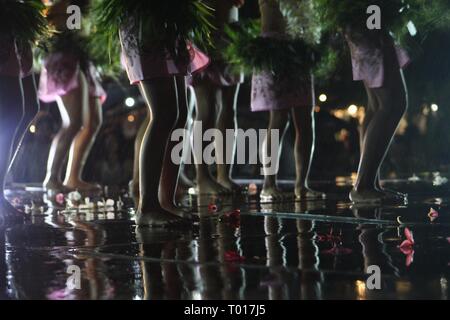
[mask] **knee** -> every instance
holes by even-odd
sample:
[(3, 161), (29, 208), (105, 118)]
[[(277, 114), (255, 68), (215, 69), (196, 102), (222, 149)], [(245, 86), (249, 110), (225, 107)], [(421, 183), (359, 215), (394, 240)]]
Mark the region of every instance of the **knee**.
[(213, 120), (213, 115), (212, 108), (215, 106), (213, 105), (201, 105), (197, 104), (195, 119), (196, 121), (209, 122)]
[(87, 127), (87, 128), (90, 132), (97, 133), (100, 129), (103, 123), (103, 119), (101, 113), (94, 115), (91, 119)]

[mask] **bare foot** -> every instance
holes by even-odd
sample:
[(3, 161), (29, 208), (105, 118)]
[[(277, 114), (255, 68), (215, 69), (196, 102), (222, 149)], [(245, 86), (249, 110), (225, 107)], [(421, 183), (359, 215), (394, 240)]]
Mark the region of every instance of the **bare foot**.
[(354, 203), (361, 203), (374, 204), (381, 203), (385, 195), (383, 192), (375, 190), (375, 189), (371, 190), (367, 190), (359, 191), (353, 188), (349, 195), (350, 200)]
[(227, 189), (230, 193), (241, 193), (242, 191), (242, 187), (236, 183), (231, 179), (227, 177), (228, 178), (218, 178), (217, 181), (220, 185)]
[(80, 192), (84, 192), (91, 193), (89, 192), (95, 193), (100, 192), (102, 191), (102, 187), (100, 185), (86, 182), (81, 180), (70, 180), (66, 182), (65, 181), (64, 186), (68, 189), (69, 189), (73, 191), (77, 190)]
[(181, 203), (185, 197), (189, 195), (189, 190), (194, 187), (194, 184), (192, 183), (193, 182), (189, 180), (190, 183), (185, 183), (188, 181), (183, 181), (182, 176), (180, 175), (175, 196), (175, 198), (177, 203)]
[(260, 199), (263, 201), (271, 201), (282, 200), (284, 197), (284, 195), (282, 191), (275, 186), (263, 186), (263, 188), (260, 194)]
[(403, 193), (388, 189), (382, 188), (378, 189), (377, 190), (384, 193), (386, 197), (391, 198), (403, 200), (407, 199), (408, 195)]
[(196, 191), (197, 191), (197, 195), (217, 195), (226, 194), (230, 192), (220, 184), (214, 180), (212, 179), (203, 179), (205, 180), (198, 181)]
[(327, 194), (316, 191), (315, 191), (307, 187), (302, 187), (300, 188), (296, 187), (295, 190), (295, 196), (297, 200), (305, 200), (322, 199), (326, 199), (326, 195)]
[(178, 207), (175, 205), (171, 203), (165, 203), (161, 202), (161, 206), (164, 210), (173, 214), (181, 218), (186, 219), (192, 219), (192, 211), (188, 209), (185, 209)]
[(18, 224), (23, 223), (26, 218), (26, 215), (22, 212), (17, 209), (12, 205), (9, 202), (9, 201), (3, 198), (4, 199), (0, 199), (0, 226), (2, 226), (10, 224)]
[(382, 187), (380, 182), (377, 178), (375, 185), (375, 189), (378, 191), (383, 192), (386, 196), (387, 198), (403, 200), (407, 200), (408, 195), (406, 194), (385, 188)]
[(43, 186), (44, 190), (49, 194), (51, 194), (55, 195), (59, 193), (65, 193), (69, 192), (69, 189), (64, 186), (62, 182), (54, 180), (46, 180), (45, 182), (44, 180)]
[(143, 209), (139, 208), (136, 213), (135, 221), (138, 226), (164, 227), (167, 227), (184, 223), (187, 220), (180, 218), (180, 217), (169, 212), (161, 208), (149, 209)]

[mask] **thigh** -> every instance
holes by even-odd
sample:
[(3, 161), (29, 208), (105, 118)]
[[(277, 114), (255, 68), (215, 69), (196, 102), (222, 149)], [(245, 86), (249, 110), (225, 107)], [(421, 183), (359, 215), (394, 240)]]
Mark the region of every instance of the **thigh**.
[(406, 94), (400, 77), (398, 82), (391, 82), (380, 88), (376, 88), (372, 89), (377, 101), (377, 108), (375, 111), (385, 110), (384, 111), (394, 112), (399, 111), (404, 109), (406, 105)]
[(292, 108), (291, 114), (295, 129), (299, 130), (306, 125), (307, 125), (311, 126), (312, 124), (313, 108), (308, 106), (302, 106), (300, 107)]
[(215, 113), (216, 108), (218, 103), (217, 98), (218, 94), (217, 89), (210, 85), (206, 84), (199, 85), (195, 85), (194, 89), (196, 100), (196, 106), (195, 110), (197, 115), (197, 118), (205, 120), (212, 118)]
[(235, 111), (237, 98), (239, 93), (240, 85), (238, 84), (236, 85), (230, 86), (226, 86), (222, 87), (222, 108), (223, 108), (230, 111)]
[(179, 117), (182, 119), (186, 119), (187, 117), (188, 112), (187, 91), (186, 81), (184, 76), (180, 76), (176, 77), (177, 100), (178, 101)]
[(366, 113), (372, 113), (378, 110), (379, 108), (379, 102), (377, 96), (377, 94), (375, 93), (373, 88), (369, 88), (366, 84), (365, 86), (366, 94), (367, 94), (368, 102), (366, 110)]
[(85, 121), (85, 117), (88, 117), (89, 109), (88, 92), (88, 88), (86, 78), (82, 72), (80, 72), (78, 78), (79, 83), (77, 87), (66, 94), (66, 95), (59, 97), (57, 101), (63, 122), (74, 124), (80, 124)]
[(162, 77), (140, 81), (140, 90), (151, 112), (152, 119), (156, 119), (156, 117), (165, 116), (175, 117), (178, 115), (178, 111), (177, 90), (175, 77)]
[(375, 94), (378, 108), (398, 108), (402, 104), (406, 103), (406, 95), (404, 79), (398, 62), (398, 58), (393, 43), (386, 44), (384, 55), (384, 67), (385, 73), (383, 86), (380, 88), (374, 88), (370, 90)]
[(274, 110), (270, 111), (270, 121), (269, 125), (270, 129), (276, 129), (283, 130), (285, 129), (289, 119), (289, 110), (287, 109), (284, 109), (280, 110)]

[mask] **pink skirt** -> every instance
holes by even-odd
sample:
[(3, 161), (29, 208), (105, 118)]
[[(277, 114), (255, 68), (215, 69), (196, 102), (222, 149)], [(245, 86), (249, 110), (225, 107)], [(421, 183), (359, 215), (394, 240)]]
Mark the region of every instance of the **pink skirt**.
[(195, 86), (207, 82), (219, 87), (228, 86), (234, 86), (243, 83), (244, 79), (243, 73), (236, 73), (232, 66), (223, 61), (212, 61), (207, 68), (202, 71), (195, 74), (188, 78), (188, 85)]
[(202, 70), (208, 66), (209, 62), (209, 58), (203, 53), (190, 43), (186, 44), (190, 56), (189, 63), (179, 63), (174, 60), (167, 51), (160, 48), (147, 48), (143, 52), (139, 49), (135, 39), (129, 32), (121, 29), (120, 36), (122, 49), (121, 60), (126, 70), (131, 84), (136, 84), (144, 80), (162, 77), (175, 76), (186, 76)]
[[(56, 52), (49, 55), (45, 60), (40, 79), (38, 95), (41, 101), (48, 103), (56, 101), (58, 97), (64, 96), (73, 90), (79, 87), (79, 73), (81, 70), (79, 59), (73, 55), (61, 52)], [(89, 96), (92, 97), (100, 98), (102, 103), (106, 100), (106, 93), (99, 80), (99, 76), (97, 71), (93, 64), (90, 62), (84, 71), (88, 82)]]
[(15, 77), (19, 77), (23, 78), (29, 75), (31, 72), (33, 64), (32, 50), (30, 45), (20, 48), (16, 46), (13, 39), (6, 39), (2, 38), (0, 41), (0, 75)]
[(407, 52), (402, 48), (394, 44), (393, 40), (390, 36), (383, 39), (383, 45), (379, 46), (373, 45), (366, 39), (360, 39), (356, 40), (352, 37), (346, 34), (346, 39), (350, 49), (352, 62), (353, 80), (358, 81), (363, 81), (368, 88), (378, 88), (383, 87), (385, 76), (385, 62), (386, 56), (389, 52), (389, 48), (384, 46), (394, 46), (397, 60), (399, 68), (403, 69), (407, 67), (411, 60)]
[(312, 107), (314, 103), (313, 98), (313, 80), (309, 83), (298, 81), (294, 82), (287, 77), (275, 77), (272, 72), (265, 72), (267, 71), (254, 74), (252, 79), (251, 100), (251, 110), (252, 112), (281, 110), (290, 108), (303, 107)]

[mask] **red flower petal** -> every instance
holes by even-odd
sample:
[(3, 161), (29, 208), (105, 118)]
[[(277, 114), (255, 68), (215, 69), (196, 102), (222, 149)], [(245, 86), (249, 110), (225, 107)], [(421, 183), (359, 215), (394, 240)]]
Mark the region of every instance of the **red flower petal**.
[(245, 257), (239, 255), (236, 251), (230, 251), (232, 250), (225, 252), (224, 257), (225, 261), (230, 262), (241, 262), (245, 261)]
[(239, 218), (240, 216), (240, 209), (235, 209), (235, 210), (225, 213), (224, 216), (228, 218)]
[(323, 250), (322, 252), (323, 254), (336, 255), (334, 256), (341, 255), (345, 255), (350, 254), (352, 253), (352, 249), (343, 247), (341, 246), (335, 245), (334, 247), (328, 250)]
[(209, 204), (208, 207), (208, 212), (212, 213), (217, 212), (217, 209), (218, 211), (217, 205), (213, 204)]

